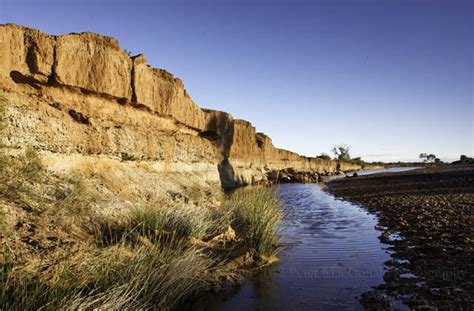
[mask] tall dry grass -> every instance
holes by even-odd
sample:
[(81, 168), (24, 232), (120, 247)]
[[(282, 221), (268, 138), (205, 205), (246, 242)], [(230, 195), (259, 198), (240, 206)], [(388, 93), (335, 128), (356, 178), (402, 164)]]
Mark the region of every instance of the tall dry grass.
[(264, 255), (271, 255), (275, 251), (277, 226), (280, 220), (281, 214), (276, 198), (270, 189), (261, 188), (256, 191), (239, 191), (230, 198), (223, 212), (217, 216), (210, 211), (197, 213), (195, 209), (179, 206), (165, 205), (136, 207), (120, 224), (120, 229), (111, 234), (110, 227), (106, 229), (107, 220), (103, 220), (102, 229), (93, 231), (97, 240), (104, 241), (104, 234), (109, 237), (108, 243), (100, 243), (94, 248), (72, 257), (65, 262), (58, 263), (61, 267), (55, 275), (43, 278), (40, 272), (19, 277), (15, 270), (24, 268), (15, 262), (15, 256), (6, 252), (0, 277), (0, 292), (1, 308), (7, 310), (14, 309), (31, 310), (41, 308), (46, 310), (71, 309), (173, 309), (213, 286), (216, 280), (209, 278), (209, 271), (222, 264), (225, 258), (212, 257), (212, 253), (204, 252), (202, 248), (189, 243), (190, 237), (203, 238), (223, 223), (230, 223), (242, 230), (244, 241)]
[(254, 247), (260, 253), (264, 255), (274, 255), (278, 248), (277, 231), (282, 218), (282, 211), (278, 201), (272, 189), (260, 187), (239, 190), (232, 194), (227, 204), (232, 212), (233, 218), (233, 226), (243, 233), (245, 239), (249, 246)]
[[(4, 251), (0, 276), (0, 308), (7, 310), (31, 310), (41, 308), (46, 310), (71, 309), (172, 309), (212, 286), (215, 280), (209, 277), (209, 271), (221, 263), (200, 247), (189, 243), (191, 237), (203, 237), (213, 228), (214, 220), (210, 215), (210, 211), (197, 213), (197, 209), (184, 206), (163, 205), (157, 206), (143, 205), (134, 209), (119, 222), (113, 219), (104, 218), (89, 224), (84, 230), (90, 232), (95, 240), (100, 242), (75, 255), (71, 254), (66, 261), (54, 263), (55, 267), (52, 273), (43, 273), (40, 267), (31, 268), (28, 264), (16, 259), (15, 252)], [(84, 191), (81, 185), (77, 190), (69, 192), (71, 198), (62, 200), (57, 206), (59, 214), (64, 212), (65, 217), (71, 213), (76, 217), (91, 217), (79, 209), (90, 203), (88, 197), (78, 195)], [(52, 262), (39, 264), (49, 266)]]
[(103, 250), (99, 250), (88, 256), (79, 256), (75, 261), (67, 262), (53, 284), (44, 281), (36, 275), (31, 275), (18, 279), (9, 279), (7, 275), (2, 281), (0, 292), (2, 310), (31, 310), (42, 308), (47, 310), (68, 309), (105, 309), (109, 310), (134, 309), (172, 309), (184, 301), (206, 289), (208, 285), (205, 280), (205, 275), (212, 263), (211, 259), (205, 256), (199, 248), (189, 246), (176, 240), (172, 243), (168, 240), (164, 243), (154, 243), (144, 238), (140, 243), (133, 246), (121, 245)]

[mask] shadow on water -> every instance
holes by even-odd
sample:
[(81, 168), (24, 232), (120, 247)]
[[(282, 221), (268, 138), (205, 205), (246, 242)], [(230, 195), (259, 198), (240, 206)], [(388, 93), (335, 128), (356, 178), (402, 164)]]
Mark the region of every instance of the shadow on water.
[(281, 202), (286, 215), (282, 224), (280, 234), (286, 247), (280, 254), (280, 262), (264, 270), (255, 277), (247, 279), (237, 292), (225, 300), (212, 303), (205, 309), (212, 310), (360, 310), (364, 310), (359, 301), (360, 295), (375, 286), (383, 283), (384, 263), (390, 257), (385, 245), (378, 240), (379, 232), (374, 228), (377, 224), (376, 217), (357, 205), (338, 200), (315, 184), (287, 184), (276, 186), (275, 190)]

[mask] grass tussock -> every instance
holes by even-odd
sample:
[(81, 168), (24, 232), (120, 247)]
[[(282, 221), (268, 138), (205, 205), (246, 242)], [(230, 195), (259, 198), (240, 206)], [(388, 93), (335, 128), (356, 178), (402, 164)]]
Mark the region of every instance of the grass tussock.
[(144, 205), (134, 209), (130, 215), (132, 226), (136, 227), (140, 234), (147, 236), (151, 236), (157, 232), (162, 232), (180, 237), (193, 237), (199, 239), (204, 238), (212, 225), (210, 212), (207, 208), (197, 209), (193, 206), (187, 205), (176, 206), (163, 204), (163, 202), (159, 202), (158, 206), (154, 205)]
[(264, 255), (273, 255), (277, 248), (277, 230), (282, 218), (282, 212), (277, 199), (271, 188), (258, 188), (256, 189), (243, 189), (234, 193), (230, 198), (228, 203), (233, 215), (233, 226), (242, 232), (248, 245), (255, 248), (258, 252)]
[(198, 208), (190, 205), (176, 204), (170, 204), (163, 200), (155, 204), (145, 203), (135, 205), (127, 214), (119, 218), (99, 217), (94, 218), (94, 224), (89, 228), (92, 228), (98, 244), (104, 246), (117, 244), (124, 240), (129, 241), (137, 241), (144, 237), (154, 242), (163, 242), (163, 238), (169, 238), (185, 240), (192, 238), (200, 240), (206, 240), (225, 231), (230, 224), (230, 220), (229, 215), (220, 212), (206, 207)]

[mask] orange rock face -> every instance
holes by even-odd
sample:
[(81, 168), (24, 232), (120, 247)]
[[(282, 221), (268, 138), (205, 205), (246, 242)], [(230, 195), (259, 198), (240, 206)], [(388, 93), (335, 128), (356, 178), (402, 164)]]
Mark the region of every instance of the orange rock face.
[(54, 48), (55, 38), (37, 30), (14, 25), (7, 25), (0, 28), (0, 81), (7, 83), (12, 79), (19, 80), (24, 79), (27, 81), (36, 81), (42, 83), (46, 83), (51, 73), (54, 60)]
[(205, 117), (203, 112), (199, 106), (195, 104), (187, 94), (184, 88), (182, 81), (176, 78), (171, 74), (162, 69), (151, 68), (142, 54), (133, 59), (133, 83), (134, 97), (132, 101), (146, 107), (152, 111), (162, 115), (172, 116), (179, 121), (189, 126), (200, 129), (204, 128)]
[(81, 34), (73, 34), (56, 37), (54, 67), (54, 78), (56, 82), (62, 85), (77, 87), (92, 92), (100, 94), (105, 94), (124, 99), (131, 100), (131, 78), (132, 62), (129, 56), (124, 51), (120, 49), (118, 43), (114, 38), (106, 37), (90, 33), (83, 33)]
[[(7, 100), (8, 125), (4, 144), (21, 148), (31, 146), (43, 151), (67, 156), (73, 154), (78, 155), (117, 158), (123, 161), (149, 161), (155, 168), (164, 171), (194, 173), (213, 182), (218, 182), (229, 188), (241, 185), (265, 182), (270, 171), (291, 168), (296, 170), (317, 173), (331, 173), (337, 169), (334, 161), (304, 157), (292, 152), (275, 148), (267, 135), (257, 132), (250, 122), (235, 119), (228, 113), (200, 108), (187, 93), (181, 80), (164, 70), (150, 67), (143, 55), (131, 57), (121, 49), (116, 39), (91, 33), (52, 36), (37, 30), (10, 24), (0, 26), (0, 86)], [(345, 170), (360, 168), (346, 164)]]

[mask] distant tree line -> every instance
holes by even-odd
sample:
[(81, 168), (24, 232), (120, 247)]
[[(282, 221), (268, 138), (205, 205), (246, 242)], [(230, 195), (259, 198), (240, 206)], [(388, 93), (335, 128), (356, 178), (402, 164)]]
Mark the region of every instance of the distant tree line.
[[(376, 164), (375, 162), (373, 163), (368, 163), (361, 159), (361, 157), (351, 158), (350, 153), (350, 151), (351, 147), (345, 144), (341, 144), (339, 145), (335, 145), (332, 149), (331, 151), (334, 156), (332, 159), (329, 154), (325, 153), (322, 153), (315, 157), (320, 159), (329, 160), (333, 159), (333, 160), (337, 161), (338, 165), (339, 168), (340, 166), (340, 162), (345, 162), (354, 164), (359, 165), (363, 167), (368, 164)], [(383, 164), (382, 162), (378, 162), (376, 163)]]
[[(333, 159), (334, 160), (338, 162), (338, 168), (341, 162), (346, 162), (362, 166), (363, 167), (369, 164), (376, 164), (383, 165), (388, 164), (380, 161), (376, 162), (367, 162), (361, 159), (361, 157), (351, 158), (350, 153), (351, 147), (345, 144), (341, 144), (339, 145), (335, 145), (331, 150), (334, 156), (333, 158), (327, 153), (322, 153), (315, 157), (320, 159), (329, 160)], [(425, 163), (429, 163), (440, 164), (444, 163), (434, 154), (430, 153), (420, 153), (419, 158)], [(474, 158), (465, 155), (461, 155), (460, 160), (452, 162), (452, 164), (474, 164)], [(391, 164), (399, 164), (397, 165), (408, 164), (403, 162), (392, 162)], [(410, 164), (416, 164), (415, 162)]]
[[(419, 158), (423, 160), (423, 162), (428, 163), (444, 163), (438, 158), (437, 158), (435, 154), (420, 153)], [(466, 156), (467, 155), (461, 155), (459, 160), (452, 162), (452, 164), (474, 164), (474, 158)]]

